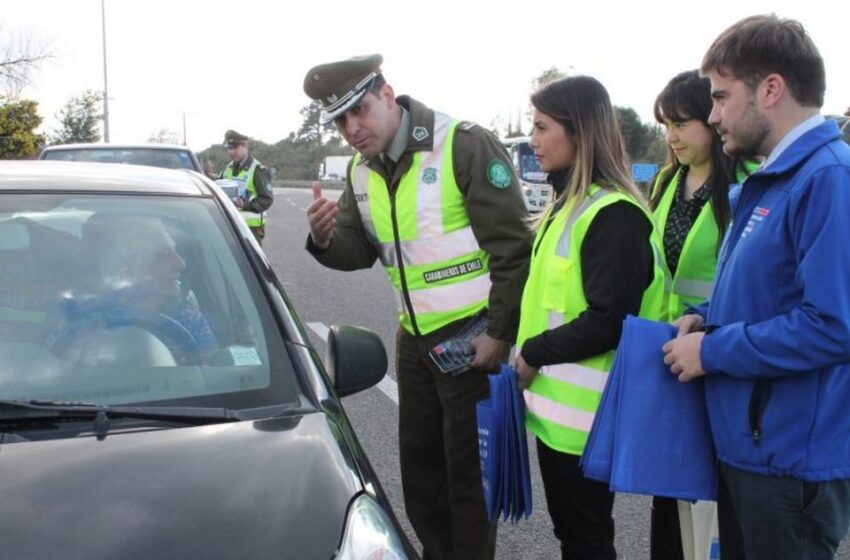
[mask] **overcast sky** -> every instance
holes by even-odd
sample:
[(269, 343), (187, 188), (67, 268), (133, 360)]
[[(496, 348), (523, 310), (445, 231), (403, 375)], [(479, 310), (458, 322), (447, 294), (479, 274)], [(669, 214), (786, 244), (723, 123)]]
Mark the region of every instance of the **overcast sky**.
[[(607, 87), (615, 104), (633, 108), (648, 122), (655, 96), (675, 73), (697, 67), (706, 48), (721, 31), (744, 16), (770, 12), (800, 20), (812, 36), (825, 61), (828, 81), (824, 113), (843, 113), (850, 105), (850, 3), (845, 0), (733, 0), (617, 3), (607, 0), (561, 1), (537, 0), (500, 1), (434, 0), (427, 3), (375, 0), (270, 1), (250, 0), (105, 0), (111, 142), (141, 142), (164, 128), (182, 135), (185, 114), (187, 143), (196, 151), (221, 142), (228, 127), (271, 144), (281, 140), (300, 125), (299, 109), (310, 102), (301, 89), (306, 71), (316, 64), (376, 52), (384, 54), (384, 73), (398, 95), (406, 92), (434, 108), (488, 126), (494, 118), (515, 121), (519, 112), (526, 114), (532, 79), (552, 65), (570, 73), (593, 75)], [(47, 41), (55, 58), (42, 66), (23, 96), (39, 101), (44, 133), (57, 127), (56, 114), (70, 98), (88, 89), (103, 90), (101, 0), (0, 0), (0, 43), (22, 33)]]

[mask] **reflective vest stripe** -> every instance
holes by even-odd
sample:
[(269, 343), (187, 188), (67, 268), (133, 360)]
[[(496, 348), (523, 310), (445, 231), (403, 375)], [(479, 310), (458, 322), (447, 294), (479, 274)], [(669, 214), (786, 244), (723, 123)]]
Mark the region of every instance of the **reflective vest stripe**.
[(437, 287), (409, 291), (412, 304), (418, 313), (448, 312), (459, 306), (464, 306), (488, 299), (491, 286), (490, 275), (487, 273), (466, 281)]
[(677, 293), (687, 297), (695, 298), (708, 299), (712, 294), (714, 283), (713, 281), (706, 281), (692, 280), (681, 278), (676, 278), (672, 284), (672, 290)]
[[(400, 242), (402, 261), (405, 265), (417, 266), (444, 261), (453, 260), (476, 251), (480, 248), (475, 239), (470, 225), (435, 239), (413, 240)], [(399, 267), (395, 243), (375, 243), (376, 247), (380, 247), (379, 258), (384, 266)]]
[[(381, 244), (377, 235), (368, 198), (368, 188), (360, 188), (364, 185), (368, 185), (371, 179), (372, 171), (368, 166), (366, 161), (356, 155), (351, 170), (351, 180), (359, 213), (367, 236), (375, 247), (386, 246), (389, 251), (395, 251), (394, 244), (390, 243), (386, 244)], [(382, 255), (382, 264), (387, 265)]]
[[(451, 188), (457, 191), (454, 181), (454, 171), (452, 163), (452, 156), (453, 134), (454, 127), (451, 119), (444, 115), (435, 114), (434, 139), (443, 139), (444, 144), (443, 149), (435, 149), (429, 152), (416, 152), (415, 158), (417, 165), (415, 178), (422, 182), (425, 170), (433, 169), (438, 175), (439, 180), (432, 184), (430, 188), (420, 183), (416, 191), (417, 206), (416, 223), (416, 238), (421, 239), (440, 237), (446, 233), (445, 217), (442, 212), (433, 212), (433, 208), (444, 208), (444, 202), (446, 186), (444, 182), (448, 181)], [(401, 240), (406, 241), (412, 238), (402, 235)], [(468, 220), (464, 214), (464, 225), (468, 225)], [(474, 250), (478, 248), (476, 242)], [(471, 227), (469, 232), (471, 236)]]
[(580, 410), (558, 402), (541, 395), (528, 391), (523, 393), (527, 411), (532, 414), (550, 422), (587, 433), (590, 431), (596, 413)]
[(564, 363), (540, 367), (540, 374), (574, 386), (579, 387), (601, 393), (604, 389), (608, 376), (608, 372), (583, 366), (578, 363)]
[(566, 258), (569, 254), (570, 242), (573, 226), (582, 214), (595, 202), (610, 192), (604, 189), (599, 189), (586, 198), (577, 211), (572, 212), (565, 225), (564, 234), (562, 235), (556, 248), (556, 255)]

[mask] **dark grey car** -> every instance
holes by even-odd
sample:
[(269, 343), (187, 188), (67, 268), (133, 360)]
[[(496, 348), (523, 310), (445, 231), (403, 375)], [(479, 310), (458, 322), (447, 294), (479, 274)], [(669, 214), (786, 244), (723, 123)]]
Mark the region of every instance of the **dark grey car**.
[(354, 327), (333, 327), (330, 332), (327, 371), (311, 345), (277, 277), (236, 210), (212, 183), (195, 173), (129, 165), (7, 161), (0, 169), (0, 473), (0, 558), (105, 558), (398, 559), (415, 557), (348, 422), (338, 397), (375, 385), (386, 372), (384, 345), (373, 333)]

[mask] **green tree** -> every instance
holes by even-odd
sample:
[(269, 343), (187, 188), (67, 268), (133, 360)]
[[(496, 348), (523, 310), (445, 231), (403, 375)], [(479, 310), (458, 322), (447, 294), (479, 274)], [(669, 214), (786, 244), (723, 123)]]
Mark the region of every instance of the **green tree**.
[(631, 160), (635, 162), (652, 162), (659, 163), (663, 162), (666, 152), (660, 127), (644, 124), (640, 119), (637, 113), (631, 108), (615, 107), (618, 121), (625, 143), (627, 152)]
[(101, 110), (102, 98), (101, 94), (92, 90), (88, 90), (79, 96), (72, 97), (63, 107), (57, 116), (61, 125), (52, 138), (52, 144), (85, 143), (98, 142), (101, 138), (99, 130), (99, 122), (101, 118)]
[(334, 145), (341, 145), (342, 139), (336, 127), (332, 122), (322, 126), (320, 118), (322, 106), (320, 101), (315, 100), (301, 109), (300, 113), (304, 119), (296, 135), (296, 140), (303, 143), (312, 144), (318, 147), (328, 143)]
[(35, 157), (44, 142), (43, 137), (34, 131), (41, 124), (42, 119), (37, 113), (38, 103), (31, 100), (20, 100), (10, 101), (0, 98), (0, 159), (25, 159)]

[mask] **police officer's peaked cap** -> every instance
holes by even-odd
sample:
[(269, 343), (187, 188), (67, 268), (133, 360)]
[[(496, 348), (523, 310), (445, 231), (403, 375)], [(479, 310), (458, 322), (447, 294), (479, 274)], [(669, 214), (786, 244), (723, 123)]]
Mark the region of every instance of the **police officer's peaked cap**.
[(243, 143), (247, 143), (250, 138), (237, 132), (234, 130), (226, 130), (225, 135), (224, 146), (229, 148), (237, 146)]
[(304, 82), (304, 91), (312, 99), (321, 101), (323, 108), (323, 113), (321, 117), (322, 124), (327, 124), (344, 113), (358, 102), (369, 89), (381, 71), (380, 66), (383, 60), (382, 55), (378, 54), (355, 57), (345, 60), (320, 65), (313, 68), (307, 73)]

